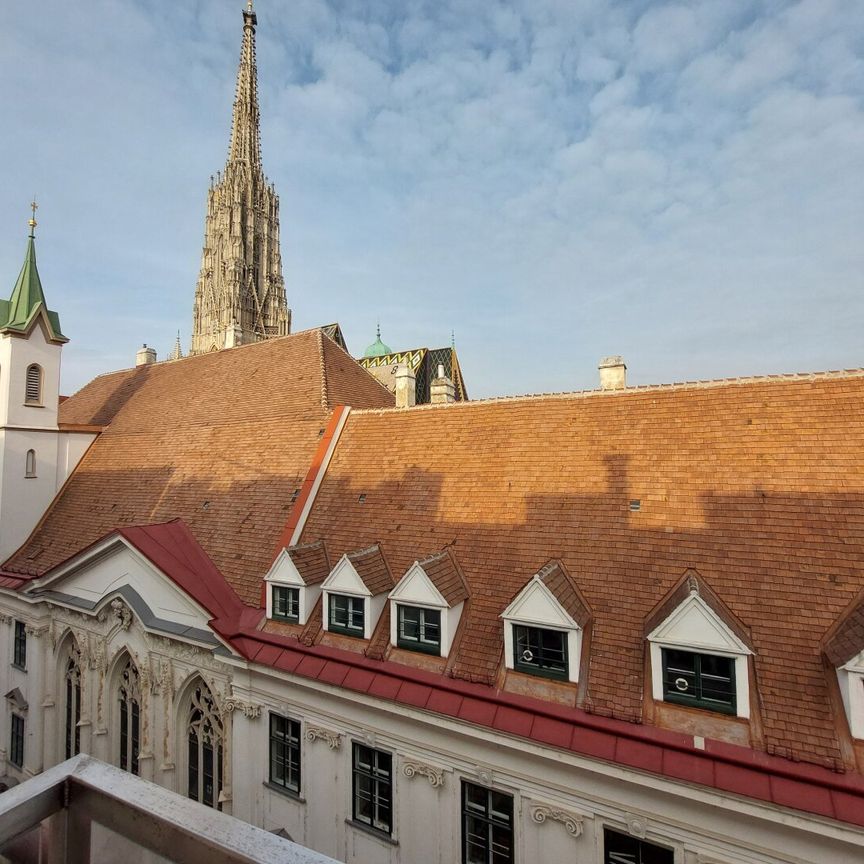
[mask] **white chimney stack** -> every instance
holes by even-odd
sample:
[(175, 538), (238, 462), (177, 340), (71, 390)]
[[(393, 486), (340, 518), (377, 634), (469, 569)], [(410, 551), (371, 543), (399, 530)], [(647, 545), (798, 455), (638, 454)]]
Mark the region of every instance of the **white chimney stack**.
[(605, 357), (601, 360), (598, 367), (600, 375), (600, 386), (601, 390), (620, 390), (626, 388), (626, 365), (620, 355)]
[(407, 408), (415, 406), (416, 402), (416, 376), (412, 369), (406, 364), (400, 364), (397, 368), (395, 375), (396, 383), (395, 389), (396, 407), (401, 408)]
[(152, 347), (148, 347), (145, 342), (137, 352), (136, 357), (136, 366), (150, 365), (156, 363), (157, 359), (157, 353)]
[(455, 384), (450, 378), (446, 376), (443, 364), (439, 364), (437, 377), (431, 382), (430, 389), (430, 401), (432, 404), (451, 403), (455, 401)]

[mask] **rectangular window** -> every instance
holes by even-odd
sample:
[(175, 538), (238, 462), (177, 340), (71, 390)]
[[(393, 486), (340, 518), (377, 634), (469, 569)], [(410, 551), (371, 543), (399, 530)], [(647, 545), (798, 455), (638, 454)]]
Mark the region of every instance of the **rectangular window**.
[(674, 864), (674, 851), (670, 849), (608, 829), (604, 829), (604, 864)]
[(299, 588), (280, 586), (274, 585), (272, 589), (272, 618), (298, 623), (299, 619)]
[(514, 860), (513, 813), (513, 796), (464, 781), (462, 785), (462, 864), (511, 864)]
[(20, 621), (15, 621), (14, 636), (13, 659), (13, 665), (23, 670), (26, 668), (26, 627), (24, 623)]
[(24, 718), (14, 713), (11, 716), (11, 729), (10, 752), (9, 759), (12, 764), (20, 768), (23, 766), (24, 756)]
[(521, 672), (568, 681), (568, 665), (567, 632), (517, 625), (513, 624), (514, 668)]
[(663, 697), (665, 701), (702, 708), (728, 714), (736, 714), (735, 658), (717, 656), (663, 648), (662, 653), (663, 679)]
[(440, 655), (441, 647), (441, 610), (409, 606), (397, 605), (397, 641), (398, 647), (432, 654)]
[(353, 819), (387, 835), (392, 834), (392, 754), (355, 743), (353, 747)]
[(269, 759), (270, 763), (269, 778), (270, 783), (299, 794), (301, 773), (300, 753), (301, 739), (301, 727), (298, 721), (270, 713), (270, 750)]
[(331, 631), (364, 638), (364, 598), (344, 595), (329, 594), (328, 629)]

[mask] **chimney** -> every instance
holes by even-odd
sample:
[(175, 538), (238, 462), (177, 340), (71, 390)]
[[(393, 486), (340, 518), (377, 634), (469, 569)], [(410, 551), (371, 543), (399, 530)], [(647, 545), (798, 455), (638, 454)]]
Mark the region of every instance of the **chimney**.
[(439, 364), (437, 377), (431, 382), (430, 389), (430, 401), (432, 404), (451, 403), (455, 401), (455, 386), (453, 381), (446, 376), (443, 364)]
[(136, 358), (136, 366), (150, 365), (156, 363), (157, 359), (157, 354), (155, 350), (144, 343), (141, 348), (137, 351)]
[(600, 386), (601, 390), (620, 390), (626, 388), (626, 364), (621, 356), (616, 355), (604, 358), (601, 360), (598, 367), (600, 375)]
[(416, 402), (416, 378), (415, 374), (411, 368), (405, 364), (400, 364), (397, 368), (395, 375), (396, 382), (395, 387), (396, 407), (401, 408), (407, 408), (415, 406)]

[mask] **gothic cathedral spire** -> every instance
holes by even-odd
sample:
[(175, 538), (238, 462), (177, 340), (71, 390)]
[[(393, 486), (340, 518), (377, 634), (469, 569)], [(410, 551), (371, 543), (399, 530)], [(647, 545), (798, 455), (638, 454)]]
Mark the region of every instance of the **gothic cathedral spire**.
[(256, 15), (249, 0), (243, 14), (244, 26), (228, 156), (224, 172), (213, 181), (209, 190), (202, 264), (195, 294), (191, 354), (197, 354), (290, 333), (291, 314), (286, 301), (279, 243), (279, 198), (263, 174), (261, 155), (255, 40)]

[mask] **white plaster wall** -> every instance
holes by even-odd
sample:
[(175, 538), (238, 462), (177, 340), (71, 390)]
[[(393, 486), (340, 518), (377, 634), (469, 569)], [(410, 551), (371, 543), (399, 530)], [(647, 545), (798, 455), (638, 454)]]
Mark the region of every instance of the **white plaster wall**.
[[(786, 861), (847, 864), (860, 861), (864, 844), (864, 831), (823, 821), (769, 805), (747, 801), (569, 754), (399, 705), (393, 705), (303, 679), (253, 672), (246, 676), (238, 672), (233, 687), (263, 708), (260, 719), (243, 719), (244, 764), (235, 764), (235, 814), (269, 830), (284, 827), (295, 840), (319, 851), (350, 862), (400, 864), (457, 862), (461, 855), (461, 779), (514, 794), (516, 861), (559, 861), (592, 864), (602, 863), (604, 825), (624, 833), (635, 815), (651, 840), (676, 849), (676, 864), (707, 861), (729, 864), (779, 864)], [(351, 815), (351, 743), (354, 739), (394, 753), (394, 843), (370, 837), (344, 821)], [(303, 780), (300, 801), (268, 789), (268, 708), (300, 720), (305, 731), (316, 726), (341, 734), (332, 750), (324, 739), (303, 740)], [(550, 815), (541, 825), (532, 816), (540, 806), (582, 817), (582, 836), (574, 837)], [(424, 776), (407, 777), (403, 771), (407, 760), (443, 769), (444, 784), (436, 790)]]
[[(6, 336), (0, 336), (0, 369), (2, 376), (0, 383), (3, 393), (0, 409), (4, 409), (0, 417), (0, 425), (49, 428), (56, 429), (58, 408), (60, 373), (61, 346), (46, 341), (41, 325), (37, 323), (28, 338)], [(38, 363), (43, 369), (42, 392), (43, 403), (41, 407), (24, 405), (26, 370), (31, 363)]]
[[(2, 474), (0, 478), (0, 561), (5, 560), (25, 541), (53, 499), (56, 491), (58, 432), (8, 429), (0, 430), (0, 446), (3, 452)], [(32, 448), (36, 454), (36, 477), (28, 479), (25, 475), (26, 452)]]
[(58, 438), (58, 451), (55, 490), (59, 490), (77, 466), (89, 447), (97, 436), (93, 433), (67, 432), (60, 432)]

